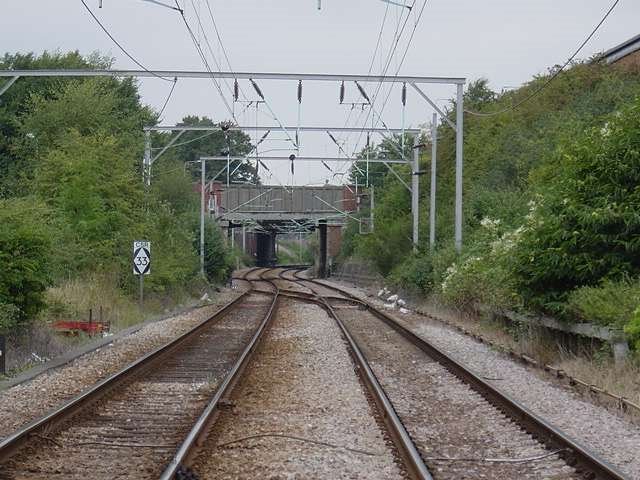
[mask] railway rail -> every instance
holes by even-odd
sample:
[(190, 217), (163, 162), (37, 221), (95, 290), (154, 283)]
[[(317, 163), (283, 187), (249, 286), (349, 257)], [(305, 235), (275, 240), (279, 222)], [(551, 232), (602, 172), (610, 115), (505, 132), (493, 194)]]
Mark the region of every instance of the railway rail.
[[(313, 303), (322, 307), (338, 324), (361, 381), (365, 385), (408, 476), (417, 479), (460, 478), (470, 471), (487, 478), (551, 478), (601, 480), (626, 480), (622, 473), (423, 339), (411, 332), (388, 314), (336, 285), (304, 277), (302, 267), (271, 269), (248, 269), (233, 280), (246, 285), (247, 290), (193, 330), (147, 355), (72, 400), (0, 442), (0, 478), (160, 478), (164, 480), (198, 478), (189, 467), (274, 316), (281, 298)], [(498, 432), (503, 432), (505, 458), (480, 458), (471, 454), (481, 450)], [(471, 449), (466, 458), (453, 453)], [(525, 451), (529, 456), (512, 458)], [(481, 437), (472, 437), (474, 428)]]
[[(171, 478), (179, 474), (181, 461), (186, 446), (195, 441), (204, 421), (216, 410), (220, 401), (238, 378), (277, 308), (279, 290), (255, 291), (250, 288), (211, 317), (175, 340), (152, 352), (45, 416), (3, 440), (0, 444), (0, 478), (93, 478)], [(245, 276), (251, 276), (254, 271), (247, 271)]]
[[(336, 286), (301, 276), (301, 270), (290, 272), (279, 272), (279, 276), (287, 281), (296, 281), (305, 286), (319, 298), (331, 304), (324, 296), (330, 291), (334, 298), (337, 294), (343, 304), (347, 300), (368, 314), (369, 318), (364, 320), (362, 311), (354, 314), (352, 309), (331, 308), (336, 317), (352, 317), (347, 321), (343, 318), (341, 322), (354, 340), (354, 348), (358, 348), (365, 358), (375, 358), (378, 363), (382, 357), (375, 355), (375, 348), (381, 348), (383, 342), (379, 343), (373, 348), (367, 348), (364, 341), (375, 326), (371, 319), (377, 319), (379, 325), (384, 325), (384, 330), (375, 330), (375, 335), (370, 335), (368, 340), (374, 343), (372, 338), (383, 333), (386, 342), (395, 334), (394, 343), (404, 342), (395, 352), (408, 349), (409, 344), (424, 354), (423, 363), (427, 358), (436, 362), (467, 385), (493, 407), (500, 414), (508, 418), (521, 429), (560, 458), (576, 473), (573, 477), (565, 470), (562, 478), (574, 478), (620, 480), (628, 478), (614, 467), (510, 397), (430, 343), (416, 335), (385, 312), (376, 308), (371, 304)], [(460, 472), (452, 472), (450, 477), (446, 471), (452, 463), (456, 463), (455, 458), (443, 456), (439, 458), (432, 458), (426, 463), (435, 466), (438, 472), (438, 478), (459, 478)], [(510, 459), (482, 459), (476, 458), (458, 458), (458, 462), (481, 460), (496, 464), (508, 464)], [(420, 363), (417, 357), (410, 360), (409, 365)], [(499, 415), (493, 418), (493, 422), (500, 422)], [(397, 361), (397, 355), (390, 355), (393, 361)], [(540, 461), (548, 455), (541, 455)], [(519, 463), (514, 459), (513, 464)], [(532, 457), (527, 460), (536, 460)], [(442, 407), (447, 408), (443, 402)]]

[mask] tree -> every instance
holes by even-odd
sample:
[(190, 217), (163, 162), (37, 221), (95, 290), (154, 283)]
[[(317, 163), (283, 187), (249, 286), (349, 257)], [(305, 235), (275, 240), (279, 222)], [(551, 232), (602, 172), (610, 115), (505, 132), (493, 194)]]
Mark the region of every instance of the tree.
[[(83, 80), (49, 77), (40, 77), (36, 78), (21, 78), (2, 95), (0, 103), (0, 198), (20, 194), (23, 190), (23, 177), (29, 175), (34, 165), (30, 156), (20, 155), (20, 146), (23, 142), (28, 140), (19, 135), (20, 125), (20, 117), (29, 110), (29, 103), (32, 96), (36, 95), (44, 99), (55, 98), (70, 82), (77, 82)], [(91, 69), (108, 68), (112, 63), (111, 59), (94, 54), (88, 57), (84, 57), (77, 51), (64, 54), (58, 53), (50, 53), (45, 51), (42, 55), (36, 57), (33, 53), (23, 54), (6, 54), (0, 60), (0, 69), (4, 70), (17, 69), (35, 69), (58, 68)]]
[[(404, 145), (404, 150), (402, 147), (402, 136), (398, 134), (391, 135), (393, 136), (386, 137), (378, 144), (371, 144), (362, 149), (356, 156), (361, 159), (366, 159), (368, 154), (368, 159), (405, 159), (410, 162), (413, 160), (413, 149), (414, 135), (410, 134), (405, 134)], [(369, 183), (377, 187), (382, 186), (387, 175), (395, 181), (397, 181), (386, 165), (379, 163), (369, 163)], [(357, 179), (357, 183), (363, 186), (366, 182), (367, 161), (357, 161), (350, 170), (349, 179), (354, 185)]]
[(539, 179), (544, 179), (537, 204), (529, 217), (529, 224), (517, 249), (516, 270), (522, 288), (530, 302), (546, 308), (563, 299), (569, 291), (579, 286), (596, 284), (604, 279), (619, 279), (626, 275), (635, 276), (640, 274), (640, 191), (638, 187), (640, 181), (640, 98), (622, 110), (609, 116), (603, 127), (589, 129), (581, 136), (562, 145)]
[[(177, 125), (184, 126), (195, 126), (220, 127), (213, 131), (189, 131), (184, 133), (177, 142), (178, 146), (172, 149), (172, 156), (179, 161), (187, 164), (187, 169), (191, 174), (194, 181), (200, 181), (200, 165), (197, 163), (201, 156), (226, 156), (228, 151), (231, 156), (247, 156), (252, 150), (250, 137), (243, 132), (235, 130), (222, 130), (229, 124), (224, 122), (216, 123), (207, 117), (187, 116)], [(259, 179), (256, 168), (248, 162), (232, 161), (231, 166), (231, 181), (257, 183)], [(226, 160), (216, 161), (207, 161), (207, 180), (213, 180), (217, 173), (216, 181), (226, 181), (226, 172), (221, 172), (226, 166)], [(158, 134), (154, 140), (154, 144), (166, 145), (171, 135), (163, 134)]]
[(0, 200), (0, 272), (0, 331), (7, 331), (22, 323), (39, 312), (44, 305), (44, 292), (50, 281), (48, 266), (50, 239), (52, 232), (47, 229), (46, 215), (47, 211), (46, 207), (33, 198)]

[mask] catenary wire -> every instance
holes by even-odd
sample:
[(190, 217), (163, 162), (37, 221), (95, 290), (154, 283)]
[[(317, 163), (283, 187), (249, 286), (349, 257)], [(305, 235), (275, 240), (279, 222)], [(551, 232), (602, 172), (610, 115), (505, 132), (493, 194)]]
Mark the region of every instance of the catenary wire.
[(185, 16), (184, 11), (180, 7), (178, 0), (174, 0), (176, 5), (180, 9), (179, 11), (184, 24), (199, 55), (205, 67), (211, 76), (211, 79), (219, 93), (222, 100), (233, 120), (237, 123), (236, 117), (225, 96), (219, 83), (215, 78), (205, 55), (200, 46), (194, 33)]
[(611, 6), (603, 17), (591, 32), (575, 51), (563, 65), (558, 69), (538, 88), (522, 100), (511, 106), (498, 111), (485, 113), (481, 112), (477, 112), (465, 109), (464, 112), (479, 117), (489, 117), (515, 110), (525, 103), (529, 101), (540, 93), (560, 75), (569, 64), (570, 64), (603, 24), (619, 3), (621, 0), (615, 0)]
[(145, 71), (156, 77), (166, 81), (172, 82), (174, 79), (167, 78), (157, 74), (150, 70), (125, 49), (122, 45), (109, 31), (102, 23), (93, 12), (84, 0), (80, 0), (84, 7), (94, 20), (118, 48), (130, 59), (137, 65)]
[(175, 77), (173, 81), (173, 85), (172, 85), (169, 93), (158, 115), (158, 118), (162, 117), (163, 114), (173, 94), (178, 81), (178, 77)]

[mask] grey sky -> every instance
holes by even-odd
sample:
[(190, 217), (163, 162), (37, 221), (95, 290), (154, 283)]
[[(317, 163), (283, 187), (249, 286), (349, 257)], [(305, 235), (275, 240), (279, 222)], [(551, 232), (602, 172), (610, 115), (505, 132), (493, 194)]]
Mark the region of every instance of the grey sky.
[[(564, 62), (600, 19), (611, 4), (612, 0), (429, 0), (400, 73), (409, 75), (487, 77), (495, 90), (519, 85), (552, 65)], [(381, 49), (385, 55), (390, 47), (401, 9), (377, 0), (323, 0), (322, 11), (316, 9), (317, 0), (209, 0), (234, 70), (315, 73), (367, 74), (385, 9), (388, 13)], [(0, 19), (0, 44), (2, 51), (80, 50), (83, 54), (97, 50), (117, 57), (116, 67), (137, 68), (110, 41), (84, 10), (79, 0), (21, 0), (4, 2)], [(98, 9), (98, 0), (86, 1), (119, 41), (147, 67), (159, 69), (204, 69), (177, 12), (139, 0), (103, 0), (103, 9)], [(174, 96), (165, 113), (163, 124), (173, 124), (188, 114), (206, 115), (218, 120), (229, 117), (212, 84), (207, 80), (183, 80), (178, 83)], [(304, 87), (302, 125), (344, 125), (349, 109), (338, 104), (338, 84), (307, 83)], [(611, 47), (639, 33), (640, 2), (623, 0), (581, 55), (582, 59)], [(259, 84), (283, 123), (295, 124), (297, 118), (296, 83), (265, 81)], [(144, 101), (160, 109), (171, 85), (156, 78), (140, 81)], [(303, 153), (307, 155), (337, 155), (337, 147), (324, 135), (308, 134), (303, 139)], [(431, 109), (410, 91), (405, 117), (407, 126), (416, 126), (431, 119)], [(308, 165), (296, 171), (295, 184), (322, 182), (329, 172), (319, 165)], [(401, 126), (400, 88), (396, 87), (384, 112), (385, 122), (390, 126)], [(205, 0), (193, 0), (193, 5), (198, 8), (216, 56), (222, 61), (222, 55), (208, 17)], [(442, 105), (454, 92), (453, 87), (433, 86), (427, 92)], [(422, 1), (418, 0), (395, 58), (400, 58)], [(198, 29), (191, 0), (181, 0), (193, 29)], [(286, 164), (273, 168), (281, 182), (291, 182)], [(359, 135), (353, 134), (344, 140), (349, 153), (362, 146), (356, 144)], [(237, 116), (240, 123), (254, 124), (256, 120), (254, 111)], [(361, 101), (354, 86), (348, 86), (347, 101)], [(286, 142), (269, 142), (265, 148), (285, 148)], [(242, 87), (249, 97), (256, 98), (249, 84), (243, 82)], [(372, 73), (380, 73), (382, 60), (379, 53)], [(259, 113), (259, 124), (274, 123), (263, 113)], [(394, 60), (388, 73), (394, 73), (397, 65)], [(376, 85), (370, 84), (366, 88), (371, 95)], [(359, 115), (351, 115), (352, 126)]]

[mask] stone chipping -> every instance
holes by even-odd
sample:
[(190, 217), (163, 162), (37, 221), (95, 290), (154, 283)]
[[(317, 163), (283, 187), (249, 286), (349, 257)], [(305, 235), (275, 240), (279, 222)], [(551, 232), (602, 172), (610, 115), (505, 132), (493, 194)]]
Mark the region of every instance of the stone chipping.
[[(403, 315), (393, 311), (394, 317), (417, 334), (470, 368), (488, 381), (595, 453), (633, 479), (640, 479), (640, 427), (632, 422), (584, 399), (578, 393), (547, 378), (535, 370), (513, 361), (503, 354), (441, 323), (414, 313)], [(347, 290), (363, 299), (367, 296), (365, 292), (350, 285)], [(381, 302), (375, 299), (376, 306), (381, 306)]]
[(222, 306), (238, 296), (241, 291), (227, 289), (214, 298), (213, 305), (193, 310), (171, 318), (146, 325), (136, 332), (116, 340), (112, 343), (83, 355), (63, 366), (46, 372), (26, 382), (0, 392), (0, 439), (5, 438), (14, 431), (49, 412), (101, 380), (116, 372), (143, 355), (161, 346), (189, 330), (210, 316)]
[(215, 424), (194, 465), (194, 472), (202, 479), (276, 478), (281, 479), (384, 479), (405, 478), (397, 463), (395, 455), (374, 415), (337, 326), (319, 306), (283, 301), (271, 328), (257, 352), (243, 380), (234, 392), (231, 405)]

